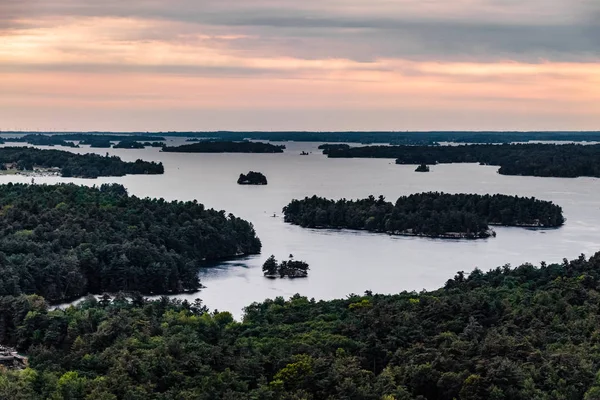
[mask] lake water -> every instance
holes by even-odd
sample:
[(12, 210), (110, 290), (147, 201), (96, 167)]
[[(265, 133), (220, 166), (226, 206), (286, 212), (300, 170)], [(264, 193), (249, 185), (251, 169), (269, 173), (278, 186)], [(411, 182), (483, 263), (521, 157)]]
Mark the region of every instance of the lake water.
[[(437, 289), (458, 271), (470, 271), (477, 267), (486, 270), (509, 263), (515, 266), (525, 262), (559, 262), (566, 257), (570, 259), (582, 254), (591, 255), (600, 249), (600, 179), (590, 178), (569, 179), (503, 176), (498, 174), (496, 167), (462, 164), (433, 166), (428, 174), (414, 173), (415, 166), (394, 165), (394, 160), (372, 159), (328, 159), (317, 150), (318, 143), (292, 143), (283, 154), (196, 154), (162, 153), (156, 148), (140, 150), (92, 149), (65, 149), (70, 151), (117, 155), (128, 162), (137, 159), (163, 161), (166, 171), (162, 176), (132, 176), (92, 180), (45, 177), (34, 178), (36, 183), (72, 182), (87, 185), (115, 182), (125, 185), (131, 194), (143, 197), (162, 197), (168, 200), (197, 200), (209, 207), (226, 210), (253, 223), (263, 244), (263, 255), (223, 263), (201, 273), (201, 281), (207, 287), (198, 293), (177, 296), (191, 300), (200, 297), (209, 308), (230, 311), (239, 318), (244, 307), (252, 302), (280, 296), (288, 297), (297, 293), (318, 299), (342, 298), (351, 293), (362, 293), (366, 290), (388, 294), (408, 290)], [(496, 193), (534, 197), (552, 201), (563, 207), (567, 222), (562, 229), (541, 231), (516, 228), (495, 228), (498, 237), (476, 241), (397, 237), (363, 232), (309, 230), (283, 223), (281, 209), (292, 199), (315, 195), (336, 199), (384, 195), (388, 200), (395, 201), (398, 196), (425, 191), (442, 191), (450, 193)], [(279, 260), (291, 254), (311, 265), (309, 278), (293, 280), (270, 280), (263, 277), (260, 265), (273, 253)], [(242, 186), (235, 184), (239, 174), (252, 170), (263, 172), (269, 180), (269, 186)], [(0, 175), (0, 183), (32, 181), (30, 177)], [(299, 156), (300, 151), (312, 152), (307, 156)]]

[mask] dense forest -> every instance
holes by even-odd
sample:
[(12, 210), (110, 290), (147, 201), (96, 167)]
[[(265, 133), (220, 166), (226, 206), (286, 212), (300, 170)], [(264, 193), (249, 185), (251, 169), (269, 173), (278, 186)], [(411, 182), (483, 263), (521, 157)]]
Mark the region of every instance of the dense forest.
[(161, 199), (141, 199), (129, 195), (122, 185), (103, 185), (97, 189), (72, 185), (20, 185), (7, 184), (0, 187), (0, 295), (38, 294), (53, 302), (74, 298), (91, 293), (130, 291), (162, 294), (199, 288), (198, 271), (204, 261), (216, 260), (233, 256), (260, 253), (261, 245), (251, 224), (222, 211), (208, 210), (196, 202), (167, 202)]
[(477, 163), (488, 165), (500, 166), (499, 173), (505, 175), (515, 175), (549, 177), (600, 177), (600, 145), (554, 144), (506, 144), (498, 145), (429, 146), (378, 146), (356, 147), (348, 149), (331, 149), (328, 153), (328, 157), (339, 158), (396, 158), (396, 164), (425, 164), (434, 165), (440, 163)]
[(40, 296), (3, 297), (0, 301), (0, 342), (15, 346), (29, 357), (30, 368), (20, 371), (0, 370), (0, 398), (15, 400), (60, 399), (227, 400), (338, 400), (511, 400), (598, 399), (600, 388), (599, 314), (600, 304), (600, 255), (536, 267), (527, 263), (517, 268), (500, 267), (485, 273), (477, 269), (468, 276), (461, 271), (442, 288), (431, 292), (405, 292), (391, 296), (373, 294), (351, 295), (345, 299), (317, 302), (297, 295), (285, 302), (283, 297), (248, 306), (243, 322), (235, 322), (228, 312), (210, 312), (198, 301), (191, 303), (169, 300), (145, 301), (141, 296), (90, 299), (70, 309), (50, 311)]
[(363, 200), (330, 200), (315, 196), (301, 200), (294, 200), (283, 209), (285, 221), (308, 228), (365, 230), (396, 235), (412, 235), (445, 238), (487, 238), (493, 234), (488, 225), (543, 227), (559, 227), (565, 222), (561, 207), (550, 202), (516, 196), (496, 195), (450, 194), (431, 192), (400, 197), (395, 204), (387, 202), (382, 195), (377, 199), (373, 196)]
[(102, 156), (95, 154), (86, 154), (82, 155), (58, 150), (43, 150), (27, 147), (5, 147), (0, 149), (0, 165), (15, 164), (19, 170), (31, 170), (35, 167), (48, 168), (60, 168), (63, 177), (96, 178), (100, 176), (123, 176), (129, 174), (164, 174), (164, 169), (162, 163), (148, 162), (140, 160), (133, 162), (125, 162), (115, 156)]
[(237, 183), (241, 185), (267, 185), (268, 183), (267, 179), (265, 175), (259, 172), (250, 171), (248, 174), (240, 174), (239, 179), (238, 177)]
[(266, 143), (242, 141), (243, 142), (230, 142), (206, 141), (173, 147), (165, 146), (162, 151), (167, 152), (200, 153), (283, 153), (285, 146), (274, 145)]

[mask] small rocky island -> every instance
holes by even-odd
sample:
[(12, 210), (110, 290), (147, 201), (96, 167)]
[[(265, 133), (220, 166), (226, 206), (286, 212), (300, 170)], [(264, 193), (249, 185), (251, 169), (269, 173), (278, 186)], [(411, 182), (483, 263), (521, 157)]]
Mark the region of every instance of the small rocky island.
[(420, 164), (415, 171), (416, 172), (430, 172), (430, 168), (429, 166), (425, 164)]
[(268, 184), (266, 176), (259, 172), (250, 171), (247, 175), (241, 173), (237, 182), (239, 185), (266, 185)]
[(271, 255), (263, 265), (263, 272), (265, 277), (272, 279), (288, 277), (289, 278), (304, 278), (308, 276), (309, 265), (306, 262), (294, 260), (294, 256), (290, 254), (289, 260), (278, 263), (274, 255)]

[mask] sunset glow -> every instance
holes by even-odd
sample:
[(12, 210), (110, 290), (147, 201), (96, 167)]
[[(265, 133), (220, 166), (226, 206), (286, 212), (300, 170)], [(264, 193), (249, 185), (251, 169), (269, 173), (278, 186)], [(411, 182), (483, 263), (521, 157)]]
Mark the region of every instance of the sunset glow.
[[(544, 9), (545, 21), (526, 23), (534, 11), (530, 5), (498, 7), (498, 2), (475, 0), (458, 2), (445, 12), (443, 1), (362, 2), (308, 1), (300, 5), (262, 1), (236, 8), (231, 0), (229, 9), (214, 2), (177, 1), (163, 5), (154, 1), (140, 1), (137, 8), (112, 2), (105, 8), (71, 0), (21, 3), (0, 0), (0, 116), (3, 129), (97, 130), (331, 129), (380, 129), (401, 130), (456, 129), (591, 130), (600, 127), (600, 42), (590, 36), (597, 30), (589, 19), (596, 10), (586, 2), (555, 1)], [(486, 30), (482, 21), (489, 20), (496, 15), (493, 29)]]

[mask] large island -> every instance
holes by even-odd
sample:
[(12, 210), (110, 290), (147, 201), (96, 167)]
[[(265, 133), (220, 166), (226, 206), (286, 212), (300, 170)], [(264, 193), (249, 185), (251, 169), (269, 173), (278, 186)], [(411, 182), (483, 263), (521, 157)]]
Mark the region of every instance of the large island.
[(162, 151), (167, 152), (196, 153), (283, 153), (286, 146), (274, 145), (268, 143), (244, 141), (240, 142), (220, 141), (204, 141), (173, 147), (165, 146)]
[(283, 209), (285, 221), (305, 228), (326, 229), (346, 229), (361, 230), (405, 236), (421, 236), (437, 238), (461, 238), (472, 239), (487, 238), (496, 234), (490, 229), (490, 225), (544, 228), (559, 228), (565, 221), (560, 207), (550, 202), (515, 196), (498, 195), (450, 194), (431, 192), (401, 197), (394, 203), (386, 202), (382, 195), (377, 199), (373, 196), (363, 200), (349, 201), (345, 199), (336, 201), (315, 196), (301, 200), (294, 200)]
[(43, 150), (27, 147), (5, 147), (0, 149), (0, 169), (7, 171), (22, 172), (33, 171), (37, 169), (49, 169), (58, 168), (62, 177), (96, 178), (102, 176), (119, 176), (139, 174), (164, 174), (164, 164), (139, 160), (133, 162), (125, 162), (115, 156), (103, 156), (95, 154), (77, 154), (65, 151), (55, 150)]
[(170, 202), (154, 199), (142, 199), (129, 195), (123, 186), (105, 184), (96, 189), (72, 185), (31, 185), (10, 184), (0, 186), (0, 295), (40, 294), (53, 303), (93, 293), (135, 291), (147, 294), (175, 293), (199, 289), (198, 271), (205, 262), (241, 255), (258, 254), (262, 245), (251, 224), (222, 211), (208, 210), (197, 202)]
[(441, 163), (475, 163), (499, 166), (499, 174), (547, 177), (600, 177), (600, 145), (562, 144), (505, 144), (503, 145), (473, 145), (451, 146), (376, 146), (354, 147), (346, 149), (330, 148), (327, 153), (329, 158), (395, 158), (397, 164), (412, 164), (417, 165), (424, 164), (433, 165)]

